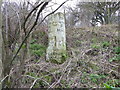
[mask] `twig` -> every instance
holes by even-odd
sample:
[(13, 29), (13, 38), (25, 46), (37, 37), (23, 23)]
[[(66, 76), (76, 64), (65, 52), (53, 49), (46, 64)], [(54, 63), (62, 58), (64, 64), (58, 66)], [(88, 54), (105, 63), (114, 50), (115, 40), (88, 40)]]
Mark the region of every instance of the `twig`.
[(52, 14), (53, 14), (64, 4), (68, 1), (70, 0), (67, 0), (64, 2), (56, 9), (55, 10), (44, 17), (40, 24), (49, 16)]
[(37, 81), (38, 79), (39, 78), (35, 79), (32, 85), (29, 90), (31, 90)]
[[(38, 80), (40, 79), (38, 78), (36, 79), (35, 79), (31, 86), (29, 90), (31, 90), (37, 81)], [(48, 85), (50, 85), (48, 82), (42, 79), (42, 81), (43, 81)]]
[[(11, 66), (12, 64), (12, 63), (16, 57), (20, 50), (22, 46), (25, 42), (29, 35), (33, 30), (33, 28), (37, 25), (37, 21), (38, 21), (36, 18), (36, 21), (30, 30), (25, 37), (20, 46), (13, 58), (10, 64)], [(40, 21), (40, 25), (49, 15), (53, 14), (64, 4), (69, 0), (67, 0), (61, 4), (57, 9), (45, 16), (41, 22)], [(49, 2), (45, 2), (43, 6), (41, 7), (40, 11), (41, 10), (42, 13), (42, 11), (46, 6), (48, 3)], [(39, 10), (38, 15), (37, 17), (38, 19), (40, 12)], [(24, 25), (26, 23), (26, 19), (25, 21)]]
[(59, 82), (60, 84), (60, 82), (63, 77), (65, 73), (65, 72), (70, 64), (72, 60), (71, 58), (70, 60), (65, 68), (64, 67), (63, 73), (57, 82), (55, 82), (48, 88), (54, 88)]
[(7, 75), (1, 80), (0, 79), (0, 84), (8, 77), (9, 77), (17, 70), (15, 70), (13, 71)]
[[(57, 82), (55, 82), (47, 89), (52, 88), (54, 88), (59, 82), (60, 84), (60, 82), (63, 77), (65, 73), (65, 72), (71, 63), (71, 61), (74, 59), (70, 59), (67, 65), (63, 70), (63, 73)], [(72, 50), (72, 54), (73, 58), (75, 58), (75, 54)]]
[(21, 76), (28, 77), (34, 79), (36, 78), (29, 75), (23, 75)]
[(10, 35), (12, 34), (7, 33), (3, 30), (1, 31), (6, 34), (7, 34), (16, 41), (17, 41), (16, 37), (15, 39), (14, 36)]
[[(42, 11), (46, 6), (48, 3), (47, 1), (46, 4), (45, 2), (39, 11), (36, 19), (36, 20), (30, 30), (25, 37), (17, 51), (12, 60), (10, 64), (11, 66), (12, 64), (12, 63), (16, 57), (23, 45), (28, 37), (35, 26), (37, 25), (38, 19), (40, 12), (42, 12)], [(26, 21), (25, 20), (25, 22), (26, 22)], [(25, 24), (25, 23), (24, 22), (24, 24)], [(24, 28), (25, 28), (25, 27), (24, 26)]]
[(6, 79), (9, 75), (6, 75), (0, 82), (0, 84)]
[(27, 16), (25, 20), (23, 26), (24, 24), (24, 28), (28, 19), (31, 15), (39, 6), (43, 4), (43, 2), (42, 2), (39, 4), (34, 8), (33, 9)]
[[(42, 79), (47, 76), (56, 74), (58, 72), (56, 71), (52, 73), (50, 73), (39, 78), (34, 77), (29, 75), (22, 75), (22, 77), (28, 77), (32, 79), (35, 79), (30, 88), (30, 90), (31, 90), (37, 81), (38, 80), (42, 80), (49, 85), (50, 88), (50, 84), (46, 81)], [(55, 81), (54, 84), (56, 83)]]
[(42, 81), (44, 81), (49, 87), (50, 85), (47, 81), (42, 79)]

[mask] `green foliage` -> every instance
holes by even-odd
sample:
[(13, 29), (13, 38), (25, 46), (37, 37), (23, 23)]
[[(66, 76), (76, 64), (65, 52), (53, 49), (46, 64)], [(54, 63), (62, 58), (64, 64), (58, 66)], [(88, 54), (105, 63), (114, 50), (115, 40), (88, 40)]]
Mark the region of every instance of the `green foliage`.
[[(99, 69), (98, 65), (91, 63), (88, 64), (89, 68), (91, 68), (93, 70), (99, 70), (100, 68)], [(86, 63), (86, 65), (87, 65), (87, 64)]]
[(114, 51), (115, 55), (113, 58), (109, 59), (110, 62), (115, 61), (119, 61), (120, 59), (120, 47), (115, 47), (113, 51)]
[(115, 88), (111, 86), (106, 83), (102, 84), (106, 87), (104, 88), (110, 88), (108, 89), (112, 90), (112, 88)]
[(40, 36), (44, 36), (45, 34), (45, 32), (40, 32), (40, 34), (39, 32)]
[(75, 46), (79, 46), (83, 43), (82, 42), (81, 40), (76, 40), (75, 44), (77, 45)]
[(36, 44), (32, 44), (31, 43), (30, 48), (32, 55), (39, 56), (39, 57), (43, 55), (45, 53), (46, 49), (46, 47), (42, 45), (38, 44), (34, 43)]
[(26, 47), (25, 43), (24, 45), (23, 43), (22, 48), (25, 49)]
[(39, 62), (39, 59), (35, 59), (34, 61), (35, 63)]
[(67, 58), (68, 57), (66, 53), (62, 53), (62, 58), (61, 56), (63, 63)]
[(41, 50), (32, 50), (32, 54), (36, 56), (42, 56), (45, 51), (44, 49), (39, 49)]
[(63, 73), (59, 71), (57, 72), (56, 72), (55, 76), (57, 77), (55, 78), (60, 78), (60, 77)]
[[(39, 88), (44, 87), (49, 85), (47, 84), (52, 82), (52, 76), (45, 76), (43, 80), (41, 80), (41, 79), (36, 82), (34, 86), (34, 88)], [(46, 82), (47, 82), (47, 83), (46, 84)]]
[[(48, 85), (47, 83), (51, 83), (52, 82), (52, 76), (44, 76), (45, 75), (45, 72), (43, 72), (41, 73), (41, 76), (39, 76), (35, 72), (28, 72), (27, 75), (34, 77), (36, 79), (43, 77), (44, 81), (40, 79), (40, 80), (37, 81), (34, 86), (33, 88), (40, 88), (40, 87), (44, 87)], [(45, 81), (47, 81), (45, 82)], [(48, 82), (46, 83), (46, 82)]]
[(31, 44), (37, 42), (37, 40), (36, 39), (32, 39), (34, 40), (31, 40), (30, 44), (31, 42)]
[(38, 78), (38, 77), (35, 72), (28, 72), (27, 75), (29, 75), (33, 77)]
[(96, 43), (96, 41), (94, 41), (94, 42), (91, 46), (91, 47), (96, 49), (105, 48), (110, 46), (110, 42), (106, 41), (100, 43)]
[(109, 62), (115, 61), (119, 61), (120, 59), (120, 54), (116, 54), (114, 57), (109, 59)]
[(116, 47), (115, 46), (114, 51), (116, 54), (120, 54), (120, 47)]
[(33, 88), (39, 88), (47, 86), (47, 83), (42, 80), (40, 80), (36, 82)]
[(99, 80), (106, 77), (105, 75), (92, 74), (89, 75), (89, 76), (92, 82), (97, 83), (98, 83), (98, 79)]
[[(60, 83), (63, 84), (62, 87), (60, 85), (60, 88), (70, 88), (72, 87), (68, 84), (67, 85), (67, 81), (65, 80), (61, 80)], [(72, 83), (75, 83), (71, 81), (69, 81)]]
[(108, 90), (120, 90), (120, 88), (117, 88), (110, 85), (106, 83), (103, 84), (105, 88), (108, 88)]
[(78, 40), (76, 40), (76, 44), (77, 43), (81, 44), (82, 41)]
[(11, 83), (9, 79), (6, 83), (6, 86), (9, 87), (10, 87), (12, 83)]
[(108, 47), (109, 47), (110, 43), (111, 42), (105, 41), (101, 43), (101, 45), (103, 48)]
[(52, 81), (52, 76), (46, 76), (44, 77), (47, 82), (51, 83)]
[(55, 58), (51, 58), (50, 62), (53, 63), (57, 64), (61, 64), (65, 62), (68, 56), (66, 53), (61, 53), (61, 58), (59, 60)]
[(96, 38), (92, 38), (91, 42), (94, 43), (96, 43), (98, 40)]
[(38, 50), (42, 48), (46, 48), (42, 45), (38, 44), (31, 44), (30, 47), (30, 49), (34, 50)]
[(88, 74), (85, 72), (83, 72), (83, 75), (81, 77), (81, 82), (83, 83), (87, 83), (88, 81), (89, 80), (85, 77), (88, 77)]
[(91, 47), (95, 49), (99, 49), (100, 47), (100, 45), (98, 44), (92, 44)]
[(113, 87), (118, 87), (116, 86), (120, 85), (120, 81), (117, 79), (112, 79), (114, 80), (110, 80), (106, 82), (106, 84)]

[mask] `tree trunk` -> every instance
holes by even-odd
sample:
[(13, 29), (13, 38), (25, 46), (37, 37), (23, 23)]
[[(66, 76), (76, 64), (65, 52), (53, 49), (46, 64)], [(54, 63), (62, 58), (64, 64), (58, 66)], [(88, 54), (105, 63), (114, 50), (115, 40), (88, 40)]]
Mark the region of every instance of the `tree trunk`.
[[(2, 80), (3, 76), (3, 70), (2, 57), (2, 43), (3, 45), (2, 41), (3, 43), (2, 34), (2, 16), (1, 9), (0, 10), (0, 81)], [(2, 83), (0, 82), (0, 90), (2, 89)], [(2, 2), (2, 0), (0, 0), (0, 8), (1, 8)]]

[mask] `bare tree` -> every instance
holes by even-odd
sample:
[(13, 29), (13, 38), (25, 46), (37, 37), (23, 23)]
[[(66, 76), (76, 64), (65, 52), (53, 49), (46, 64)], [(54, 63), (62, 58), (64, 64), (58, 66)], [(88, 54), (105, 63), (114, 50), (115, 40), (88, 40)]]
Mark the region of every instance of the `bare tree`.
[(68, 8), (67, 19), (67, 24), (70, 28), (70, 26), (73, 27), (73, 26), (77, 27), (75, 26), (79, 27), (94, 26), (98, 24), (98, 23), (103, 25), (104, 24), (114, 24), (118, 22), (118, 17), (117, 13), (118, 13), (120, 8), (119, 5), (120, 7), (120, 2), (79, 2), (76, 6), (75, 8), (71, 8), (71, 7)]
[[(2, 18), (1, 9), (0, 10), (0, 90), (2, 89), (2, 85), (1, 81), (3, 77), (3, 70), (2, 57), (2, 46), (3, 42), (2, 35)], [(2, 2), (2, 0), (0, 0), (0, 8), (1, 8)]]
[(91, 4), (87, 2), (83, 3), (85, 2), (81, 2), (77, 4), (76, 7), (68, 7), (67, 9), (66, 18), (66, 22), (68, 27), (82, 27), (91, 26), (91, 23), (90, 22), (93, 16), (93, 13), (94, 9), (92, 8), (88, 8), (90, 4), (91, 6)]
[[(23, 3), (23, 4), (18, 5), (17, 3), (4, 2), (3, 4), (4, 4), (2, 8), (3, 8), (3, 15), (4, 13), (3, 19), (4, 23), (3, 24), (3, 28), (4, 30), (2, 34), (3, 34), (4, 47), (3, 48), (3, 55), (4, 73), (4, 77), (7, 76), (9, 76), (10, 71), (12, 67), (12, 65), (17, 64), (19, 65), (19, 67), (16, 73), (18, 73), (17, 74), (14, 79), (12, 79), (13, 82), (11, 86), (10, 87), (14, 86), (16, 84), (20, 84), (17, 79), (21, 77), (23, 69), (24, 69), (25, 59), (26, 61), (29, 45), (28, 47), (29, 41), (29, 39), (28, 38), (37, 25), (39, 20), (40, 23), (38, 24), (41, 25), (48, 16), (56, 12), (67, 0), (66, 1), (62, 3), (59, 7), (52, 12), (47, 15), (42, 19), (40, 21), (40, 16), (43, 11), (46, 7), (48, 5), (49, 1), (39, 1), (33, 5), (28, 2), (28, 1)], [(8, 78), (5, 78), (3, 87), (6, 87), (6, 83), (8, 82)], [(16, 60), (18, 62), (13, 62)]]

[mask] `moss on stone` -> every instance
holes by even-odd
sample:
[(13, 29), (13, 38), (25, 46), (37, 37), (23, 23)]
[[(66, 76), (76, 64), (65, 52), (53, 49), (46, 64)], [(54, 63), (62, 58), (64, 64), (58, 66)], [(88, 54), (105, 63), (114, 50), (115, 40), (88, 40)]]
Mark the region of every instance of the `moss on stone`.
[[(59, 54), (57, 59), (57, 57), (52, 57), (50, 60), (50, 62), (58, 64), (61, 64), (65, 62), (68, 56), (66, 53), (66, 52)], [(55, 54), (55, 56), (56, 56), (56, 55)], [(60, 58), (59, 59), (59, 57), (60, 57)]]

